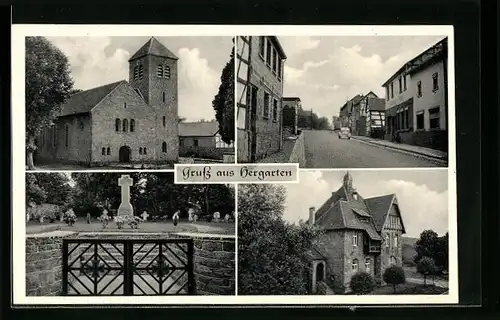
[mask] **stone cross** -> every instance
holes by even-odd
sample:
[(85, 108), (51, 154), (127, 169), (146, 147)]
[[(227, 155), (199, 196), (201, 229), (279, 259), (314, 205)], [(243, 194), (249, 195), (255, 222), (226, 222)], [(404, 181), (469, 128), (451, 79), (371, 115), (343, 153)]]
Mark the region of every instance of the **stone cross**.
[(143, 219), (143, 221), (147, 221), (147, 219), (149, 216), (145, 210), (141, 215)]
[(132, 216), (133, 214), (133, 208), (130, 202), (130, 187), (133, 183), (133, 179), (131, 179), (129, 175), (122, 175), (118, 180), (118, 184), (121, 188), (121, 203), (118, 209), (118, 216)]

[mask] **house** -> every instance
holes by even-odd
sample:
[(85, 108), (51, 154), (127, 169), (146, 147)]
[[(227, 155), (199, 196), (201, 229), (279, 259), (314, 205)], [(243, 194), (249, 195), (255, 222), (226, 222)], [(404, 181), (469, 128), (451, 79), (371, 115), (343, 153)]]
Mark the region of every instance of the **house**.
[(237, 43), (237, 121), (237, 143), (238, 147), (237, 156), (239, 162), (254, 162), (281, 150), (283, 143), (282, 108), (284, 65), (286, 56), (277, 36), (237, 36)]
[(286, 111), (288, 107), (293, 108), (294, 112), (294, 124), (292, 134), (297, 135), (298, 129), (298, 116), (301, 109), (302, 111), (302, 105), (301, 101), (299, 97), (283, 97), (283, 108), (284, 112)]
[(193, 156), (203, 158), (218, 159), (222, 160), (224, 153), (232, 153), (234, 149), (233, 143), (228, 144), (223, 141), (219, 132), (219, 125), (217, 121), (213, 120), (214, 121), (190, 122), (179, 122), (179, 155), (185, 157)]
[(352, 177), (348, 171), (344, 176), (342, 186), (332, 194), (317, 211), (313, 206), (309, 211), (309, 218), (308, 223), (321, 228), (324, 232), (315, 242), (311, 255), (311, 292), (316, 294), (317, 282), (324, 282), (336, 292), (344, 292), (349, 289), (351, 277), (358, 272), (367, 272), (378, 282), (382, 282), (382, 276), (385, 269), (392, 265), (402, 265), (402, 236), (405, 230), (399, 205), (395, 193), (372, 198), (364, 198), (355, 190)]
[(353, 135), (362, 136), (366, 135), (366, 114), (365, 109), (367, 100), (371, 98), (375, 98), (378, 96), (371, 91), (365, 95), (358, 94), (354, 98), (350, 100), (351, 106), (351, 131)]
[(385, 122), (385, 99), (379, 97), (371, 91), (363, 97), (354, 107), (359, 118), (356, 120), (358, 125), (357, 126), (358, 131), (357, 134), (361, 136), (370, 136), (374, 134), (378, 137), (383, 138), (383, 133)]
[(448, 123), (447, 56), (448, 52), (447, 45), (447, 37), (405, 64), (383, 84), (386, 92), (386, 132), (385, 139), (390, 140), (398, 139), (403, 143), (438, 149), (444, 151), (448, 150)]
[(66, 101), (53, 125), (45, 128), (37, 138), (38, 147), (37, 158), (60, 162), (78, 163), (94, 166), (112, 163), (147, 162), (159, 163), (178, 160), (178, 88), (177, 57), (155, 38), (150, 38), (129, 60), (129, 81), (124, 80), (104, 85), (74, 94)]
[(341, 108), (339, 114), (340, 119), (341, 117), (342, 126), (349, 127), (353, 135), (357, 135), (358, 128), (359, 124), (359, 112), (354, 108), (361, 100), (364, 97), (358, 93), (356, 96), (346, 102)]

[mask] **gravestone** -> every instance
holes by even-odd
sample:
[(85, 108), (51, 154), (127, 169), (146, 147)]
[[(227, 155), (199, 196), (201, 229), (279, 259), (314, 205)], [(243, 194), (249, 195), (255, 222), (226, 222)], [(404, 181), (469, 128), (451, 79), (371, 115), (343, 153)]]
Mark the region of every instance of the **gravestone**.
[(133, 216), (133, 208), (130, 202), (130, 187), (132, 186), (133, 180), (134, 179), (131, 179), (129, 175), (122, 175), (118, 180), (118, 184), (121, 188), (121, 203), (118, 209), (118, 216), (125, 216), (129, 217)]
[(149, 216), (149, 214), (145, 211), (141, 214), (143, 221), (147, 221), (147, 219)]

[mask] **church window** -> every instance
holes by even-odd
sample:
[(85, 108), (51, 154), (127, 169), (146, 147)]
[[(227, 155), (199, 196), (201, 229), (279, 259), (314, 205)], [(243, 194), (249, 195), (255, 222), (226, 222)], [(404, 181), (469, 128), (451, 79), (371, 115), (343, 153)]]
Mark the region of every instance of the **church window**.
[(128, 107), (127, 106), (127, 103), (125, 101), (124, 103), (124, 108)]
[(110, 147), (108, 147), (106, 152), (108, 156), (109, 154), (110, 156)]
[(115, 122), (115, 131), (119, 132), (120, 130), (121, 125), (121, 121), (120, 119), (116, 119)]
[(164, 78), (169, 79), (170, 79), (170, 68), (169, 66), (165, 66), (164, 69)]
[(165, 128), (166, 124), (166, 118), (167, 117), (163, 116), (163, 125)]
[(125, 119), (123, 121), (123, 127), (122, 125), (123, 132), (127, 132), (128, 130), (128, 121), (129, 120)]
[(159, 77), (163, 77), (163, 67), (162, 65), (158, 65), (157, 68), (157, 76)]
[(143, 151), (142, 152), (142, 147), (140, 147), (139, 150), (139, 154), (142, 155)]
[(68, 147), (69, 145), (69, 126), (67, 125), (65, 125), (65, 147)]
[(358, 235), (359, 234), (355, 233), (353, 235), (353, 246), (356, 247), (358, 246)]
[(147, 155), (147, 149), (148, 148), (144, 147), (143, 152), (144, 155)]
[(102, 149), (102, 155), (106, 155), (106, 149), (104, 146)]
[(135, 128), (135, 120), (133, 119), (131, 119), (130, 124), (130, 132), (134, 132)]
[(166, 93), (164, 92), (162, 92), (162, 98), (163, 102), (166, 102)]
[(143, 79), (144, 71), (143, 65), (141, 65), (143, 64), (139, 65), (139, 79)]
[(134, 80), (137, 80), (139, 76), (139, 66), (135, 66), (134, 69)]
[(167, 152), (167, 145), (165, 141), (162, 143), (162, 152), (165, 153)]
[(356, 259), (354, 259), (352, 263), (352, 269), (353, 273), (357, 273), (358, 271), (358, 260)]
[(366, 258), (365, 261), (365, 271), (366, 273), (370, 273), (370, 271), (371, 263), (370, 258)]

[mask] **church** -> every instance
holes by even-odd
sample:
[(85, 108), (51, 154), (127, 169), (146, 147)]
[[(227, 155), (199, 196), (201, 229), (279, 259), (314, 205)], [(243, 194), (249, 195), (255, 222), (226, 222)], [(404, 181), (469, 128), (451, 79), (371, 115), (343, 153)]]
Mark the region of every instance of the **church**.
[(388, 266), (395, 265), (402, 266), (402, 236), (405, 232), (402, 216), (396, 195), (391, 194), (365, 199), (355, 190), (352, 177), (348, 171), (343, 178), (343, 185), (331, 195), (317, 211), (313, 206), (309, 210), (309, 224), (317, 226), (325, 232), (315, 241), (311, 256), (310, 290), (313, 294), (321, 291), (343, 293), (349, 290), (349, 285), (351, 277), (358, 272), (367, 272), (379, 283), (383, 283), (383, 273)]
[(37, 159), (57, 162), (82, 164), (90, 167), (116, 163), (169, 163), (178, 161), (179, 154), (178, 125), (178, 57), (152, 36), (129, 60), (129, 81), (124, 80), (79, 92), (73, 95), (66, 101), (53, 125), (43, 130), (37, 139)]

